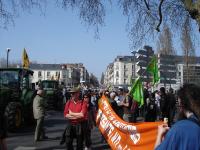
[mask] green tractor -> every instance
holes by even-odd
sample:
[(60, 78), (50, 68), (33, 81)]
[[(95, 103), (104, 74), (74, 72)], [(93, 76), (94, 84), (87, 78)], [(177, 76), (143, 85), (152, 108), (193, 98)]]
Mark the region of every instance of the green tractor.
[(63, 97), (62, 90), (59, 86), (59, 81), (55, 80), (42, 80), (40, 84), (40, 85), (45, 91), (45, 97), (47, 104), (47, 109), (56, 110), (62, 110), (63, 106)]
[(36, 91), (32, 88), (32, 84), (30, 82), (30, 78), (33, 74), (33, 71), (27, 69), (19, 68), (0, 68), (0, 110), (2, 115), (3, 113), (6, 117), (9, 132), (10, 131), (15, 131), (22, 126), (23, 123), (33, 123), (33, 112), (32, 107), (33, 99), (35, 95)]

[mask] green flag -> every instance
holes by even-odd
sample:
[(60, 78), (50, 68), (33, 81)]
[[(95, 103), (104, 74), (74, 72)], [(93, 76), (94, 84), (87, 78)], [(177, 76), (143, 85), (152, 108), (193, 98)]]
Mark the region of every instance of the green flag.
[(144, 100), (143, 89), (142, 83), (140, 77), (138, 77), (135, 81), (131, 89), (130, 93), (134, 100), (141, 106), (144, 104)]
[(151, 73), (153, 76), (153, 84), (157, 83), (158, 82), (160, 78), (158, 74), (158, 65), (156, 56), (153, 56), (153, 57), (147, 67), (147, 72)]

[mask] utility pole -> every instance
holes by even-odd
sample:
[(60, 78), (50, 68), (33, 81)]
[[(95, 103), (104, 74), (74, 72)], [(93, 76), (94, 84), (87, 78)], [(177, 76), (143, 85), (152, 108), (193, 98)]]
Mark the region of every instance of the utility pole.
[(9, 56), (9, 52), (12, 50), (9, 48), (7, 48), (7, 68), (8, 68)]

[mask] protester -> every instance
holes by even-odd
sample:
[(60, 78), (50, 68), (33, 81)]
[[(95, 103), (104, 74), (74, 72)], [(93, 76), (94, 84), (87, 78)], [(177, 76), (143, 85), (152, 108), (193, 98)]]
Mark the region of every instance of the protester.
[(90, 96), (90, 111), (92, 115), (91, 115), (93, 123), (94, 123), (95, 126), (96, 124), (96, 120), (95, 122), (96, 118), (96, 117), (98, 109), (98, 99), (97, 92), (95, 92), (93, 91)]
[(92, 129), (94, 124), (94, 120), (93, 116), (94, 110), (93, 112), (90, 96), (90, 94), (84, 94), (83, 98), (83, 102), (84, 100), (87, 104), (87, 109), (85, 117), (83, 123), (83, 132), (85, 144), (85, 150), (90, 150), (91, 148), (92, 143), (91, 138), (91, 129)]
[(6, 121), (7, 123), (6, 118), (4, 115), (2, 111), (0, 111), (0, 150), (7, 150), (6, 138), (7, 136), (7, 124)]
[(112, 108), (117, 115), (119, 115), (119, 106), (118, 106), (116, 101), (115, 100), (116, 93), (115, 92), (111, 92), (110, 95), (109, 102)]
[(169, 116), (168, 121), (169, 119), (168, 125), (170, 126), (174, 123), (174, 119), (176, 108), (176, 98), (174, 92), (175, 91), (171, 88), (170, 87), (168, 94), (167, 92), (169, 103), (169, 111), (168, 109), (169, 113)]
[(144, 104), (138, 108), (139, 114), (138, 115), (142, 117), (145, 117), (145, 115), (147, 107), (147, 100), (149, 99), (150, 95), (149, 89), (149, 85), (147, 82), (143, 90), (144, 96)]
[(132, 100), (131, 111), (133, 114), (133, 121), (131, 122), (136, 123), (137, 122), (137, 118), (139, 115), (139, 107), (138, 103), (133, 99), (135, 98), (131, 98), (134, 100)]
[(199, 150), (200, 148), (200, 87), (196, 85), (192, 84), (186, 84), (178, 90), (177, 96), (178, 94), (179, 115), (179, 121), (178, 121), (173, 125), (171, 129), (170, 130), (167, 124), (160, 125), (158, 129), (157, 139), (155, 145), (155, 149), (158, 150), (168, 149), (173, 150)]
[(122, 101), (123, 113), (124, 111), (123, 116), (123, 120), (127, 122), (133, 122), (133, 117), (134, 115), (132, 110), (131, 112), (131, 107), (133, 103), (133, 101), (129, 93), (129, 91), (127, 88), (124, 92), (126, 93), (125, 96), (124, 100)]
[(98, 105), (97, 107), (98, 103), (98, 100), (95, 92), (93, 91), (92, 93), (91, 91), (90, 98), (92, 106), (92, 109), (95, 111), (97, 111)]
[(66, 149), (69, 150), (73, 150), (73, 139), (76, 138), (77, 145), (76, 149), (79, 150), (83, 150), (83, 133), (82, 124), (86, 115), (87, 109), (87, 103), (78, 98), (80, 98), (80, 89), (78, 88), (74, 88), (70, 90), (71, 94), (71, 99), (68, 101), (67, 102), (65, 106), (64, 115), (65, 118), (68, 119), (66, 128), (65, 132), (66, 140)]
[(64, 86), (62, 91), (63, 97), (63, 104), (65, 104), (67, 100), (66, 96), (67, 90), (66, 86), (65, 88)]
[(66, 99), (66, 103), (71, 97), (70, 90), (68, 87), (65, 95)]
[(109, 92), (110, 94), (109, 90), (105, 90), (103, 94), (108, 98), (110, 97), (110, 95)]
[(156, 120), (157, 116), (157, 111), (155, 101), (155, 93), (151, 93), (151, 94), (147, 103), (147, 105), (145, 117), (145, 121), (148, 122), (154, 122)]
[(119, 107), (118, 108), (118, 115), (122, 120), (123, 118), (123, 113), (124, 115), (123, 106), (123, 102), (125, 98), (124, 89), (125, 88), (119, 87), (118, 92), (118, 98), (117, 103)]
[(165, 89), (166, 88), (162, 87), (160, 89), (160, 106), (162, 119), (161, 117), (162, 121), (164, 118), (168, 118), (169, 120), (169, 99), (167, 97), (167, 93), (166, 95)]
[(39, 141), (40, 140), (48, 138), (49, 137), (45, 136), (45, 131), (43, 126), (44, 126), (45, 109), (45, 104), (44, 93), (45, 92), (41, 89), (40, 88), (37, 92), (37, 94), (34, 99), (33, 102), (33, 111), (34, 117), (37, 121), (37, 123), (35, 131), (35, 139), (34, 137), (35, 142)]
[(161, 117), (160, 103), (160, 94), (158, 90), (157, 90), (155, 91), (154, 92), (155, 96), (155, 100), (157, 115), (157, 120), (163, 119)]

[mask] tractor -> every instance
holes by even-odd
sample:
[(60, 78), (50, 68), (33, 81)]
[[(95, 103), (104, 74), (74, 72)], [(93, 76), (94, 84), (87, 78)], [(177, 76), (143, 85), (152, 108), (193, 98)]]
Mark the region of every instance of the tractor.
[(63, 97), (62, 90), (59, 86), (59, 81), (55, 80), (42, 80), (40, 84), (40, 85), (45, 92), (45, 97), (47, 104), (47, 109), (50, 110), (62, 110), (63, 106)]
[(15, 131), (22, 126), (22, 124), (27, 123), (28, 124), (33, 123), (34, 119), (33, 118), (33, 113), (32, 106), (34, 97), (36, 93), (30, 81), (32, 74), (33, 76), (33, 71), (29, 70), (30, 69), (16, 68), (0, 68), (0, 108), (1, 114), (5, 115), (6, 121), (7, 119), (8, 130), (11, 131)]

